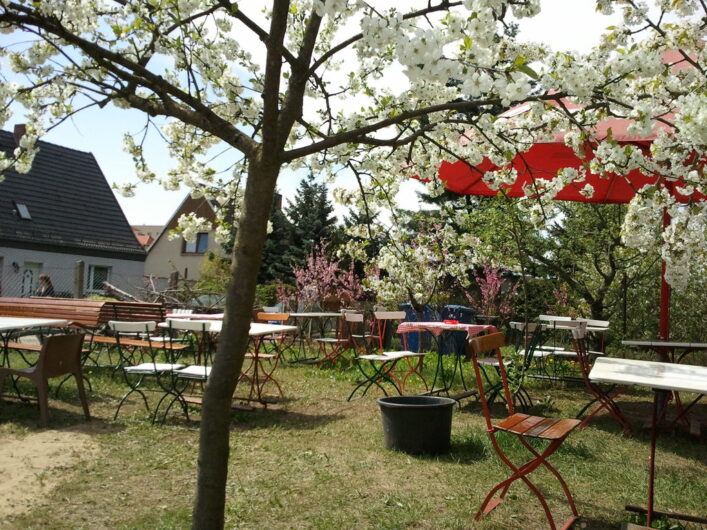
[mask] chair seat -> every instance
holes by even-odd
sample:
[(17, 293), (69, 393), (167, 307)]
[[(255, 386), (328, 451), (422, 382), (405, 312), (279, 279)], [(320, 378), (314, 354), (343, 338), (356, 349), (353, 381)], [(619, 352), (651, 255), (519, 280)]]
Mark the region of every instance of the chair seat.
[[(483, 359), (479, 359), (478, 358), (477, 363), (481, 365), (496, 367), (499, 367), (500, 364), (497, 358), (485, 358)], [(509, 365), (511, 361), (504, 358), (503, 362), (504, 366), (508, 366)]]
[(388, 361), (405, 358), (414, 357), (421, 357), (427, 354), (425, 353), (419, 353), (407, 351), (397, 351), (393, 352), (384, 352), (380, 354), (366, 354), (358, 356), (358, 359), (372, 360), (375, 361)]
[(493, 425), (496, 429), (528, 437), (539, 438), (551, 440), (555, 440), (563, 438), (582, 422), (576, 419), (567, 419), (547, 418), (539, 416), (532, 416), (519, 413), (515, 413), (499, 423)]
[(577, 352), (573, 350), (554, 350), (556, 351), (549, 352), (550, 356), (556, 357), (571, 358), (577, 358)]
[[(257, 358), (261, 360), (269, 360), (276, 359), (278, 355), (274, 354), (262, 353), (258, 353)], [(246, 353), (244, 357), (244, 358), (249, 359), (253, 359), (257, 356), (253, 353)]]
[[(547, 350), (549, 351), (535, 349), (532, 353), (533, 358), (545, 358), (550, 357), (554, 354), (554, 350), (552, 351)], [(527, 356), (527, 351), (522, 349), (518, 351), (518, 353), (523, 356)]]
[(193, 365), (188, 366), (174, 371), (178, 376), (182, 378), (195, 379), (201, 379), (206, 380), (210, 375), (212, 368), (211, 366)]
[(388, 351), (381, 354), (390, 358), (418, 357), (422, 357), (428, 354), (427, 352), (423, 352), (401, 351)]
[[(577, 358), (577, 352), (573, 350), (555, 350), (553, 351), (543, 352), (543, 356), (547, 357), (548, 356), (560, 357), (571, 358)], [(604, 356), (605, 353), (597, 351), (588, 351), (587, 354), (595, 356)]]
[(141, 363), (141, 364), (133, 366), (124, 367), (124, 371), (128, 373), (141, 374), (152, 374), (172, 371), (184, 368), (185, 364), (156, 363)]
[(338, 338), (332, 337), (321, 337), (315, 339), (316, 342), (332, 344), (348, 343), (349, 339)]

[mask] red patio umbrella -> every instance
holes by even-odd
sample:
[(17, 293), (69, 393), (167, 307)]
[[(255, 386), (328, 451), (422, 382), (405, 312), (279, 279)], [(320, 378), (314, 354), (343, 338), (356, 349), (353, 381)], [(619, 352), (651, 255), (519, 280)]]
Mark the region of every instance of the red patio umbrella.
[[(518, 176), (514, 183), (504, 188), (503, 193), (510, 197), (524, 197), (524, 186), (556, 179), (558, 170), (564, 168), (579, 168), (592, 157), (590, 151), (585, 158), (578, 157), (571, 148), (564, 144), (564, 133), (558, 133), (549, 141), (535, 143), (529, 150), (516, 156), (506, 167), (516, 169)], [(612, 175), (604, 177), (589, 173), (582, 183), (569, 183), (553, 198), (560, 200), (600, 203), (628, 203), (643, 186), (657, 184), (659, 177), (635, 170), (624, 176)], [(443, 161), (437, 173), (448, 190), (465, 195), (496, 196), (500, 191), (489, 188), (482, 179), (485, 172), (500, 169), (487, 159), (476, 166), (471, 166), (463, 161), (451, 162)], [(662, 122), (657, 122), (651, 135), (643, 136), (628, 134), (627, 127), (631, 124), (631, 120), (615, 118), (610, 118), (597, 125), (593, 132), (597, 138), (607, 137), (610, 130), (611, 137), (621, 144), (633, 144), (647, 154), (659, 130), (670, 127)], [(661, 279), (660, 324), (659, 333), (661, 339), (667, 340), (669, 335), (669, 320), (670, 286), (665, 280), (665, 264), (663, 261)], [(705, 196), (695, 192), (689, 197), (676, 192), (674, 184), (668, 188), (680, 203), (707, 200)], [(510, 118), (528, 111), (529, 104), (521, 104), (506, 111), (500, 116)], [(587, 184), (593, 185), (594, 193), (590, 198), (579, 192)], [(579, 107), (564, 99), (563, 104), (570, 110)], [(663, 220), (666, 227), (670, 219), (666, 211)]]

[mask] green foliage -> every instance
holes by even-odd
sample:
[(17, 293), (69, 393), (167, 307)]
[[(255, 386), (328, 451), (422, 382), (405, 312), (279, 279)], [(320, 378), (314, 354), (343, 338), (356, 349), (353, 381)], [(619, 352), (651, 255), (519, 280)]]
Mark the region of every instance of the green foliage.
[(278, 302), (278, 288), (289, 288), (293, 289), (293, 287), (289, 285), (278, 285), (274, 283), (272, 284), (258, 284), (256, 287), (256, 291), (254, 305), (257, 306), (275, 306)]
[(285, 210), (291, 224), (291, 235), (289, 252), (281, 258), (293, 266), (301, 266), (312, 249), (323, 242), (329, 245), (336, 244), (335, 218), (333, 214), (333, 207), (327, 196), (327, 187), (325, 183), (315, 182), (314, 175), (310, 175), (301, 181), (295, 198), (291, 205)]
[(265, 240), (262, 258), (262, 262), (258, 278), (258, 283), (266, 283), (278, 280), (290, 283), (294, 281), (291, 263), (292, 236), (293, 226), (282, 211), (281, 204), (281, 196), (277, 193), (271, 211), (270, 221), (272, 229)]
[(204, 259), (200, 272), (200, 279), (195, 283), (195, 288), (201, 290), (218, 293), (225, 292), (227, 287), (230, 276), (230, 261), (214, 254), (213, 252), (209, 252)]

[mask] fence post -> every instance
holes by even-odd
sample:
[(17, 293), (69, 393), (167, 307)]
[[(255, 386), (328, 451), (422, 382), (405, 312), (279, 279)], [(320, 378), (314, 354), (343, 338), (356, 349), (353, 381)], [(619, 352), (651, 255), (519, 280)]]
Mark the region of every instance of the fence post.
[(75, 266), (74, 291), (74, 298), (83, 298), (85, 293), (84, 292), (84, 288), (85, 284), (84, 280), (85, 276), (85, 263), (81, 260), (77, 260)]

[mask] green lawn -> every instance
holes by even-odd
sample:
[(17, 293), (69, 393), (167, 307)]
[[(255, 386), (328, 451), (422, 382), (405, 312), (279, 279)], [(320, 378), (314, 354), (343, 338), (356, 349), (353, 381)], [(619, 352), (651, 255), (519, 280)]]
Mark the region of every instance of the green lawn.
[[(451, 453), (438, 457), (413, 456), (385, 450), (375, 392), (352, 402), (345, 401), (357, 378), (355, 369), (318, 369), (312, 366), (282, 364), (277, 373), (287, 397), (278, 403), (252, 412), (234, 411), (226, 518), (228, 528), (545, 528), (543, 512), (526, 486), (517, 482), (497, 510), (477, 523), (472, 519), (487, 491), (507, 473), (490, 446), (478, 404), (470, 402), (454, 410)], [(137, 400), (128, 403), (115, 423), (111, 418), (124, 387), (120, 377), (95, 368), (90, 376), (94, 391), (89, 395), (94, 422), (83, 422), (73, 383), (65, 384), (59, 399), (51, 400), (52, 428), (87, 433), (97, 449), (86, 458), (51, 473), (60, 473), (60, 482), (34, 511), (0, 522), (4, 529), (148, 528), (153, 529), (188, 528), (195, 481), (198, 438), (198, 407), (189, 423), (175, 412), (164, 425), (151, 425)], [(615, 529), (630, 518), (623, 505), (645, 503), (649, 433), (640, 427), (649, 414), (651, 393), (634, 391), (619, 398), (637, 431), (634, 437), (626, 440), (613, 420), (602, 414), (587, 430), (574, 432), (552, 459), (573, 491), (582, 520), (578, 528)], [(707, 446), (702, 439), (678, 432), (660, 437), (657, 458), (656, 507), (704, 515), (707, 498)], [(582, 386), (530, 382), (530, 394), (555, 416), (573, 416), (586, 400)], [(12, 436), (29, 440), (41, 431), (34, 405), (4, 400), (0, 412), (0, 443)], [(544, 469), (531, 475), (547, 496), (560, 524), (568, 514), (559, 485)], [(518, 461), (525, 456), (512, 438), (501, 436), (502, 445)], [(707, 426), (705, 405), (697, 411)]]

